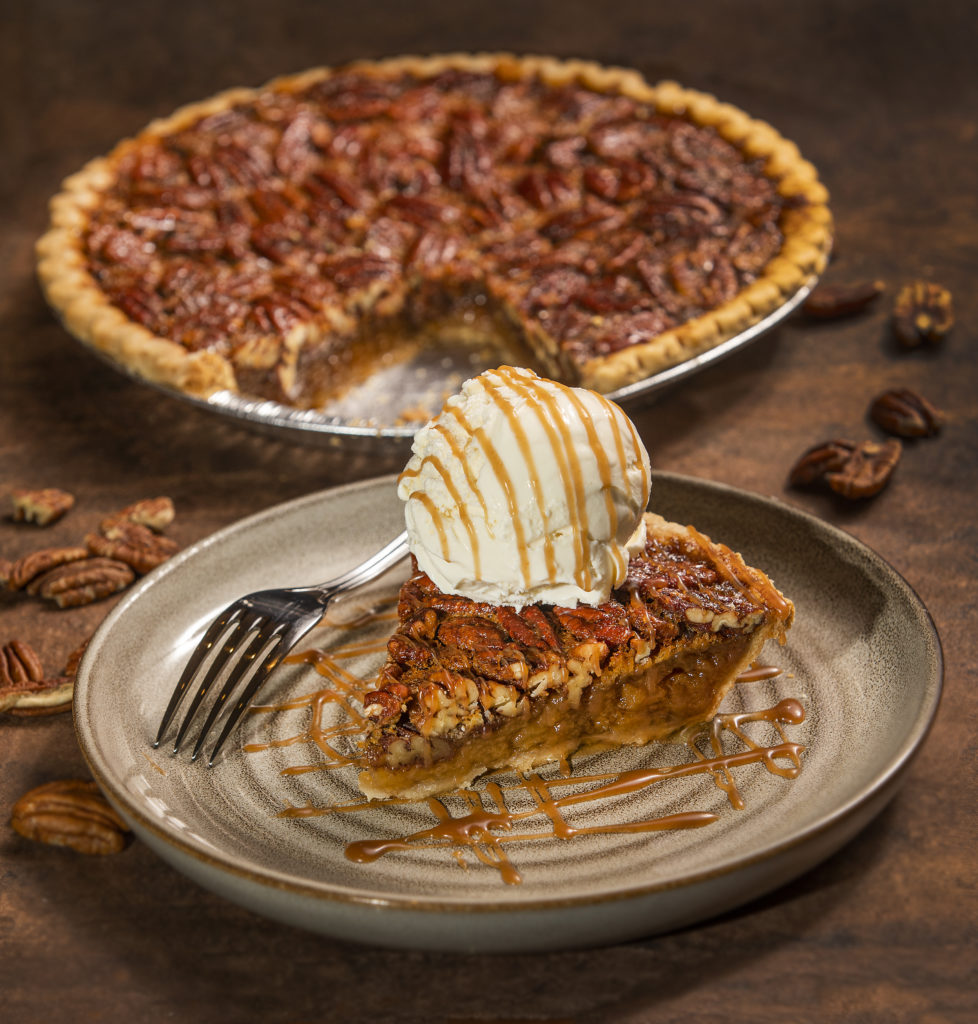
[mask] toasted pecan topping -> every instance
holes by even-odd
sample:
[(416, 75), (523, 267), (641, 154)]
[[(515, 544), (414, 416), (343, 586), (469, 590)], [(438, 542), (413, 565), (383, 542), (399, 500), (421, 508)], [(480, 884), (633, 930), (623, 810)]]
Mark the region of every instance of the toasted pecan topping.
[[(194, 351), (209, 348), (231, 357), (253, 386), (272, 397), (308, 402), (284, 366), (289, 343), (310, 323), (328, 333), (353, 310), (383, 300), (386, 312), (407, 321), (444, 311), (446, 296), (475, 286), (488, 306), (547, 330), (560, 350), (548, 356), (568, 373), (587, 360), (639, 344), (714, 307), (754, 280), (782, 246), (781, 217), (787, 205), (759, 160), (752, 160), (716, 132), (627, 95), (595, 91), (578, 82), (549, 86), (540, 77), (446, 70), (428, 77), (402, 72), (390, 77), (350, 68), (309, 84), (270, 90), (162, 134), (145, 136), (120, 154), (114, 182), (93, 210), (84, 240), (90, 270), (107, 296), (135, 322)], [(429, 309), (425, 281), (441, 282)]]
[(727, 549), (689, 530), (682, 536), (649, 536), (644, 554), (631, 561), (625, 583), (604, 605), (568, 607), (534, 605), (517, 611), (442, 593), (417, 566), (400, 593), (401, 626), (388, 642), (388, 658), (375, 689), (364, 698), (365, 711), (374, 724), (366, 746), (366, 756), (378, 764), (393, 745), (417, 746), (416, 737), (454, 741), (475, 730), (492, 730), (503, 720), (521, 713), (527, 701), (553, 694), (566, 695), (575, 706), (597, 675), (613, 663), (624, 677), (669, 645), (685, 643), (696, 649), (710, 636), (750, 632), (771, 608), (790, 621), (791, 607), (781, 598), (768, 602), (770, 582)]

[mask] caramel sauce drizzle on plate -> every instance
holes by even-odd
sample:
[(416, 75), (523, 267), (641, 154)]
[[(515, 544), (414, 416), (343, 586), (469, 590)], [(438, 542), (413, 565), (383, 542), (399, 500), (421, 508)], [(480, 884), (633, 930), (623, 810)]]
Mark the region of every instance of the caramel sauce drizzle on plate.
[[(501, 847), (508, 843), (554, 839), (568, 840), (582, 836), (609, 833), (623, 834), (704, 827), (718, 820), (718, 814), (708, 811), (688, 811), (646, 819), (596, 826), (575, 826), (566, 819), (564, 811), (582, 804), (628, 795), (666, 780), (709, 774), (736, 810), (746, 806), (733, 778), (733, 769), (759, 763), (772, 773), (791, 780), (800, 773), (803, 745), (787, 740), (782, 728), (787, 724), (797, 724), (805, 718), (799, 701), (789, 697), (773, 707), (757, 712), (717, 716), (709, 728), (717, 753), (707, 758), (692, 744), (697, 759), (690, 763), (636, 769), (612, 775), (582, 775), (545, 781), (538, 773), (516, 773), (521, 784), (505, 787), (490, 779), (483, 792), (462, 790), (469, 812), (452, 816), (441, 797), (426, 801), (437, 823), (402, 838), (365, 840), (347, 844), (346, 857), (358, 863), (370, 863), (385, 854), (422, 845), (468, 847), (480, 861), (496, 868), (507, 884), (518, 884), (522, 878)], [(783, 739), (772, 746), (755, 743), (741, 730), (744, 723), (764, 721), (777, 727)], [(528, 792), (535, 803), (529, 810), (509, 810), (507, 792)], [(725, 754), (718, 738), (728, 729), (747, 745), (747, 749)], [(550, 823), (544, 830), (513, 832), (519, 823), (542, 818)], [(562, 796), (556, 793), (563, 787), (574, 787), (574, 791)], [(581, 785), (592, 786), (581, 793)]]
[[(755, 764), (788, 781), (801, 773), (803, 745), (789, 739), (785, 728), (803, 723), (806, 711), (798, 700), (789, 696), (762, 710), (721, 714), (686, 738), (685, 747), (692, 760), (604, 774), (572, 774), (567, 762), (557, 765), (557, 777), (546, 779), (538, 772), (500, 772), (489, 776), (479, 790), (471, 788), (417, 802), (395, 798), (328, 805), (288, 806), (278, 813), (280, 818), (309, 818), (340, 814), (366, 814), (388, 806), (411, 804), (428, 809), (432, 825), (395, 838), (361, 840), (349, 843), (344, 851), (349, 860), (366, 865), (388, 854), (420, 847), (444, 849), (464, 867), (464, 853), (499, 872), (502, 882), (518, 885), (523, 879), (505, 850), (509, 846), (557, 839), (567, 841), (590, 835), (644, 833), (705, 827), (720, 819), (714, 811), (693, 810), (601, 825), (577, 825), (569, 817), (574, 808), (619, 798), (677, 779), (705, 776), (722, 791), (733, 809), (742, 810), (746, 805), (734, 773)], [(345, 669), (343, 660), (383, 652), (387, 635), (375, 640), (359, 639), (289, 656), (287, 663), (311, 665), (328, 683), (324, 688), (280, 704), (253, 706), (255, 715), (305, 710), (306, 728), (287, 738), (245, 745), (244, 752), (254, 754), (274, 748), (311, 745), (316, 753), (314, 763), (286, 767), (283, 775), (356, 766), (356, 741), (365, 721), (356, 703), (371, 684)], [(754, 664), (737, 679), (745, 684), (775, 679), (782, 671), (774, 666)], [(758, 742), (747, 730), (760, 724), (774, 730), (775, 742)], [(330, 707), (341, 708), (335, 724), (325, 725)], [(390, 612), (373, 615), (375, 624), (390, 620)], [(460, 801), (461, 812), (452, 813)]]
[[(386, 639), (357, 639), (348, 643), (331, 645), (329, 653), (313, 649), (293, 654), (284, 659), (284, 664), (305, 664), (313, 666), (329, 683), (326, 687), (283, 703), (262, 705), (254, 704), (249, 709), (250, 714), (271, 714), (308, 709), (307, 726), (294, 735), (270, 741), (249, 743), (243, 746), (244, 752), (252, 754), (282, 747), (312, 745), (321, 756), (315, 763), (292, 766), (282, 770), (282, 774), (295, 775), (357, 764), (354, 752), (356, 738), (363, 733), (365, 718), (356, 703), (368, 687), (363, 679), (344, 668), (341, 662), (352, 658), (382, 654), (386, 647)], [(326, 619), (324, 624), (339, 630), (349, 630), (376, 623), (388, 623), (396, 618), (396, 613), (386, 610), (368, 612), (354, 623), (334, 623)], [(328, 711), (331, 705), (339, 705), (341, 712), (335, 725), (327, 725)]]

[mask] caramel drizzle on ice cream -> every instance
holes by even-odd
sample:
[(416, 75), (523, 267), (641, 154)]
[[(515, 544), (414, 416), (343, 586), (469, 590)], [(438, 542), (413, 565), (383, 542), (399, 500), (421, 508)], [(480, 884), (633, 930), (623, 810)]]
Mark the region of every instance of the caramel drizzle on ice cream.
[[(399, 479), (413, 479), (419, 477), (425, 465), (431, 465), (442, 479), (458, 510), (460, 519), (467, 534), (473, 556), (474, 569), (477, 576), (481, 575), (481, 563), (478, 533), (465, 503), (449, 470), (437, 456), (428, 454), (415, 469), (406, 468), (401, 474)], [(457, 464), (462, 466), (466, 484), (470, 492), (476, 496), (481, 506), (483, 517), (488, 522), (488, 511), (485, 500), (465, 456), (464, 449), (445, 422), (434, 420), (432, 426), (445, 440)], [(437, 529), (443, 558), (447, 561), (450, 557), (450, 549), (439, 511), (429, 496), (418, 490), (411, 495), (421, 501)], [(465, 418), (459, 411), (455, 417), (467, 428)]]
[[(539, 389), (531, 387), (520, 375), (511, 372), (506, 375), (510, 385), (532, 407), (545, 431), (558, 462), (568, 508), (579, 526), (574, 532), (575, 562), (574, 578), (577, 585), (585, 590), (590, 590), (593, 584), (593, 578), (587, 553), (586, 538), (589, 528), (585, 492), (580, 460), (575, 450), (568, 425), (552, 397)], [(511, 368), (504, 367), (500, 372), (505, 372)]]

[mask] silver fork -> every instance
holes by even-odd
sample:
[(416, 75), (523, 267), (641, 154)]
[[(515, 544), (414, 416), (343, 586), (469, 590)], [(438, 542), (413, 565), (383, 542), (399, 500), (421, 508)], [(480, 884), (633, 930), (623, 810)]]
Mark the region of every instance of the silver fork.
[(337, 596), (373, 580), (408, 554), (407, 534), (403, 534), (358, 566), (322, 584), (305, 587), (272, 589), (251, 593), (235, 601), (214, 619), (187, 662), (162, 718), (153, 747), (158, 747), (181, 701), (210, 652), (220, 642), (221, 646), (204, 675), (174, 739), (173, 754), (177, 751), (203, 700), (223, 671), (232, 666), (220, 693), (212, 705), (196, 742), (191, 758), (196, 761), (206, 737), (236, 688), (262, 654), (262, 659), (228, 715), (207, 762), (211, 767), (225, 741), (253, 697), (272, 671), (298, 642), (320, 621), (330, 602)]

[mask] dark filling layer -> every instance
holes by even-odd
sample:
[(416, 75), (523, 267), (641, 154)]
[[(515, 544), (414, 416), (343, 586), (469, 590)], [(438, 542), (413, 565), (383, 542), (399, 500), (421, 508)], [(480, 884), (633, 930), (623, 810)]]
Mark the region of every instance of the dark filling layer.
[(604, 679), (600, 678), (584, 690), (576, 707), (566, 694), (527, 703), (521, 716), (498, 720), (458, 742), (439, 738), (429, 743), (418, 737), (413, 749), (409, 738), (385, 752), (387, 761), (373, 764), (361, 774), (360, 787), (370, 795), (385, 793), (420, 796), (464, 785), (487, 770), (512, 766), (524, 770), (582, 753), (587, 754), (624, 745), (638, 745), (673, 737), (684, 728), (712, 717), (737, 674), (755, 654), (752, 636), (732, 636), (701, 653), (686, 652), (659, 664), (641, 667), (621, 676), (612, 672)]

